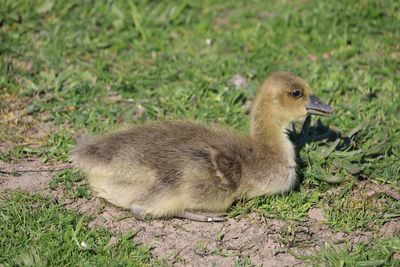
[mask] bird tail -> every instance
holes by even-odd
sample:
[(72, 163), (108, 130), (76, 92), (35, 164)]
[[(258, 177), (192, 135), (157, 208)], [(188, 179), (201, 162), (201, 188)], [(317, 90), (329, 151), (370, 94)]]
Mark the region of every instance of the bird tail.
[(93, 153), (96, 147), (96, 143), (93, 139), (86, 135), (82, 135), (79, 139), (76, 146), (72, 149), (71, 156), (72, 164), (76, 167), (82, 170), (86, 171), (90, 169), (96, 165), (96, 160), (94, 156), (95, 153)]

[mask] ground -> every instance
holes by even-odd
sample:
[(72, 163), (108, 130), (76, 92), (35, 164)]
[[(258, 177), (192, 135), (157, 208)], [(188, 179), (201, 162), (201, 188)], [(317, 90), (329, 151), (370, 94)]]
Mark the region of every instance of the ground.
[[(400, 88), (399, 1), (274, 1), (184, 1), (172, 2), (144, 1), (62, 1), (7, 1), (0, 8), (1, 63), (0, 71), (0, 237), (0, 265), (102, 265), (281, 266), (400, 266)], [(314, 93), (334, 107), (334, 115), (319, 120), (312, 118), (296, 125), (297, 131), (290, 136), (297, 147), (301, 185), (289, 194), (237, 202), (228, 210), (228, 222), (208, 224), (177, 219), (137, 221), (130, 214), (99, 199), (89, 188), (84, 176), (72, 168), (69, 162), (69, 153), (78, 138), (150, 120), (187, 119), (221, 123), (245, 133), (248, 127), (248, 113), (257, 87), (266, 75), (273, 70), (291, 70), (308, 81)]]

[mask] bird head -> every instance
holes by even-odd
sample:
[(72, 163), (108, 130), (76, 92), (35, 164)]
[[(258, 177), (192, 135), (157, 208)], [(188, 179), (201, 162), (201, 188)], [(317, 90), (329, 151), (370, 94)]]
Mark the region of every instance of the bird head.
[(309, 86), (305, 80), (289, 72), (275, 72), (268, 77), (263, 84), (260, 89), (253, 108), (253, 113), (257, 113), (258, 117), (262, 116), (264, 121), (274, 120), (279, 124), (286, 125), (291, 122), (304, 118), (308, 114), (313, 114), (325, 116), (332, 112), (332, 108), (328, 105), (324, 103), (318, 98), (312, 94)]

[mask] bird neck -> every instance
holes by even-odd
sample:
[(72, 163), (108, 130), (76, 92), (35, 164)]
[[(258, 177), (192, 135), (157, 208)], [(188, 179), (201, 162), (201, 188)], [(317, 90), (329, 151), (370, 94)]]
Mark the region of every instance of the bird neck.
[(259, 144), (266, 147), (273, 152), (278, 155), (292, 156), (293, 146), (288, 137), (286, 133), (287, 124), (282, 122), (278, 119), (280, 114), (275, 114), (266, 110), (261, 111), (257, 109), (253, 109), (251, 116), (250, 133), (251, 138)]

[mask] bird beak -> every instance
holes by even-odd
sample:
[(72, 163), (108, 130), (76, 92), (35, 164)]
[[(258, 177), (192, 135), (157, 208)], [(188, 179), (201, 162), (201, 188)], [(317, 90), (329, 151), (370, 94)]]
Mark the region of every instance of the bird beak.
[(332, 108), (327, 104), (323, 103), (320, 99), (312, 95), (310, 95), (309, 100), (309, 102), (306, 108), (308, 114), (313, 114), (318, 115), (327, 116), (332, 112)]

